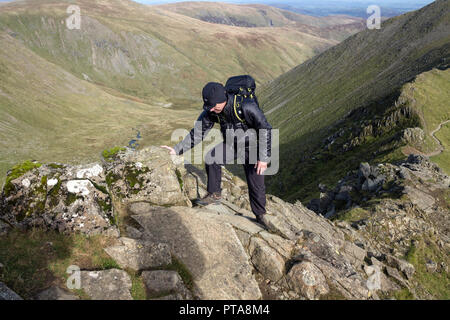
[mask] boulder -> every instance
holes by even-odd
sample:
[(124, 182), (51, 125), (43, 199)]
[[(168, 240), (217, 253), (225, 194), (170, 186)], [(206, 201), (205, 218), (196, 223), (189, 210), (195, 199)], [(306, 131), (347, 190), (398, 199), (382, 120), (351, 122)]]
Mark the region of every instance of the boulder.
[(253, 237), (250, 241), (249, 247), (248, 251), (252, 262), (255, 267), (265, 278), (270, 280), (276, 282), (282, 278), (284, 274), (285, 270), (285, 261), (281, 255), (274, 249), (268, 245), (266, 241), (256, 237)]
[(2, 219), (15, 227), (39, 227), (57, 230), (64, 233), (79, 232), (89, 235), (93, 235), (103, 233), (111, 235), (118, 235), (118, 229), (113, 224), (114, 215), (111, 200), (102, 182), (104, 178), (103, 168), (98, 164), (93, 164), (82, 166), (76, 166), (53, 164), (45, 164), (35, 168), (12, 180), (4, 190), (2, 200), (0, 204), (3, 214)]
[(422, 210), (429, 213), (433, 212), (433, 207), (435, 203), (435, 198), (425, 192), (413, 187), (409, 186), (405, 186), (403, 193), (409, 197), (410, 201)]
[(414, 145), (421, 144), (424, 140), (425, 136), (425, 132), (421, 128), (417, 127), (415, 128), (408, 128), (404, 129), (401, 133), (401, 141), (406, 144), (410, 144)]
[(23, 300), (21, 297), (12, 290), (5, 285), (4, 283), (0, 282), (0, 300)]
[(302, 262), (294, 265), (289, 272), (287, 276), (290, 286), (298, 293), (302, 296), (310, 300), (318, 299), (322, 295), (329, 293), (329, 287), (325, 277), (322, 273), (313, 263), (309, 262)]
[(39, 293), (35, 296), (35, 300), (79, 300), (78, 296), (61, 288), (57, 286), (53, 286), (46, 289)]
[(171, 296), (171, 299), (182, 300), (190, 300), (193, 298), (191, 294), (184, 284), (181, 278), (178, 273), (174, 271), (160, 270), (153, 271), (145, 271), (142, 273), (142, 277), (150, 296), (161, 296), (159, 297)]
[(161, 148), (152, 146), (138, 151), (137, 152), (130, 149), (118, 152), (109, 162), (105, 161), (106, 180), (110, 192), (117, 198), (127, 202), (147, 201), (157, 205), (185, 205), (190, 202), (184, 191), (182, 177), (186, 173), (181, 156), (170, 156), (166, 151)]
[(406, 261), (390, 255), (389, 255), (387, 256), (386, 257), (386, 263), (390, 266), (404, 273), (405, 276), (410, 280), (415, 272), (415, 267), (410, 263)]
[(139, 240), (123, 237), (119, 239), (120, 244), (108, 247), (104, 249), (106, 253), (112, 257), (117, 262), (121, 268), (129, 268), (137, 271), (156, 267), (165, 266), (171, 264), (171, 256), (169, 247), (167, 244), (151, 241)]
[(80, 271), (81, 287), (90, 298), (94, 300), (133, 300), (130, 291), (132, 286), (132, 282), (130, 276), (125, 271), (116, 269), (109, 269), (111, 270), (97, 271)]
[[(207, 214), (207, 210), (196, 209), (185, 207), (176, 207), (167, 208), (148, 205), (147, 213), (143, 211), (141, 207), (137, 215), (132, 216), (142, 227), (145, 231), (143, 237), (152, 240), (156, 240), (169, 244), (171, 252), (191, 273), (194, 285), (193, 294), (201, 299), (261, 299), (261, 293), (252, 272), (252, 268), (247, 255), (233, 228), (229, 223), (217, 220)], [(133, 213), (132, 207), (129, 212)]]

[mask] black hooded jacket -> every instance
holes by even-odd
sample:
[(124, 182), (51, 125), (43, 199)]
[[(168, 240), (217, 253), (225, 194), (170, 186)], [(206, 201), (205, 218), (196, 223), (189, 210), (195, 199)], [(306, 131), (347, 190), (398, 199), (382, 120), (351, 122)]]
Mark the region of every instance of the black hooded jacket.
[(226, 142), (226, 130), (231, 129), (236, 130), (241, 128), (244, 132), (251, 128), (256, 130), (259, 139), (260, 135), (260, 129), (266, 129), (261, 132), (261, 138), (266, 140), (266, 148), (258, 152), (258, 161), (269, 162), (271, 155), (271, 127), (262, 111), (254, 100), (249, 100), (243, 103), (242, 110), (244, 115), (245, 123), (242, 123), (236, 116), (234, 110), (234, 95), (228, 95), (227, 103), (222, 112), (218, 114), (204, 110), (196, 121), (201, 122), (201, 131), (200, 127), (196, 131), (194, 127), (187, 136), (179, 143), (174, 148), (176, 153), (179, 155), (192, 148), (203, 140), (215, 123), (219, 123), (221, 127), (221, 131), (224, 139)]

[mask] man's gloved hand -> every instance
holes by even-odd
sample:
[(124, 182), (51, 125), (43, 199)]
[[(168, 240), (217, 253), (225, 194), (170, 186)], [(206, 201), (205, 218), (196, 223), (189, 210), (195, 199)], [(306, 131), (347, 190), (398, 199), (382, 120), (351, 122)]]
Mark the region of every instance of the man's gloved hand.
[(167, 146), (162, 146), (160, 147), (168, 150), (169, 150), (169, 154), (172, 155), (176, 155), (176, 153), (174, 149), (174, 148)]
[(257, 164), (255, 164), (255, 168), (257, 169), (257, 173), (258, 175), (262, 175), (265, 170), (267, 169), (268, 165), (268, 163), (267, 162), (257, 161)]

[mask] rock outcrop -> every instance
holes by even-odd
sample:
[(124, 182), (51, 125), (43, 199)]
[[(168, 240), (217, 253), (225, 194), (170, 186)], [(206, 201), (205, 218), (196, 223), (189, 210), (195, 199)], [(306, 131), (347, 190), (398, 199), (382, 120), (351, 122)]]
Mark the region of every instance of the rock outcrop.
[[(449, 231), (450, 227), (448, 216), (450, 212), (448, 201), (450, 179), (438, 166), (422, 155), (410, 155), (407, 160), (396, 164), (381, 164), (374, 166), (363, 162), (358, 169), (340, 180), (337, 186), (332, 191), (321, 184), (319, 188), (323, 192), (321, 198), (312, 200), (307, 206), (317, 213), (333, 220), (344, 233), (346, 238), (350, 239), (367, 253), (373, 267), (377, 266), (377, 272), (371, 269), (366, 269), (368, 277), (377, 277), (382, 291), (397, 290), (401, 287), (407, 288), (415, 298), (431, 298), (432, 296), (415, 277), (415, 268), (419, 265), (422, 279), (434, 273), (446, 275), (449, 261), (448, 255), (440, 252), (445, 252), (450, 245)], [(417, 256), (416, 247), (420, 242), (428, 248)], [(404, 260), (408, 257), (416, 262), (416, 266)], [(438, 264), (431, 259), (439, 259)]]
[(0, 282), (0, 300), (23, 300), (20, 296), (4, 284), (5, 283)]
[[(182, 157), (170, 156), (161, 148), (151, 147), (137, 152), (127, 148), (100, 163), (87, 166), (42, 165), (10, 180), (8, 193), (3, 192), (1, 203), (2, 212), (1, 217), (7, 224), (16, 227), (40, 226), (65, 232), (81, 232), (88, 235), (103, 233), (117, 237), (116, 244), (104, 249), (124, 270), (81, 271), (82, 290), (93, 299), (131, 299), (131, 279), (125, 270), (131, 269), (141, 273), (147, 291), (154, 299), (259, 299), (263, 298), (284, 299), (319, 299), (329, 296), (350, 299), (379, 299), (379, 293), (400, 289), (398, 285), (390, 280), (398, 276), (407, 285), (415, 267), (393, 256), (381, 259), (365, 239), (354, 241), (356, 230), (343, 222), (333, 222), (307, 208), (299, 202), (288, 203), (272, 195), (267, 196), (268, 230), (263, 229), (256, 221), (250, 210), (246, 183), (224, 169), (222, 185), (224, 198), (221, 205), (212, 205), (202, 208), (192, 207), (191, 200), (206, 193), (206, 178), (202, 170), (190, 165), (184, 165)], [(383, 175), (370, 166), (362, 165), (356, 179), (360, 187), (370, 192), (376, 192), (389, 176), (383, 169)], [(341, 185), (339, 198), (347, 199), (354, 185)], [(118, 220), (123, 221), (122, 234), (119, 236)], [(414, 162), (410, 159), (407, 164), (414, 167)]]

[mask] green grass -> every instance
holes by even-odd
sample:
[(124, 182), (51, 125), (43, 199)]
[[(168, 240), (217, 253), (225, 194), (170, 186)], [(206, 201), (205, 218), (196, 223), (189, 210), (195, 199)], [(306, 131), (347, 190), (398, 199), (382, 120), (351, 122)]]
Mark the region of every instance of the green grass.
[(132, 282), (131, 294), (134, 300), (145, 300), (147, 299), (147, 295), (145, 285), (141, 276), (139, 273), (133, 270), (126, 270), (129, 275), (130, 275)]
[(370, 217), (370, 212), (362, 208), (358, 207), (359, 208), (355, 208), (345, 211), (338, 215), (336, 219), (343, 221), (352, 222), (354, 222)]
[(450, 262), (449, 258), (445, 251), (441, 250), (432, 239), (426, 236), (422, 236), (413, 246), (412, 244), (405, 256), (405, 259), (409, 262), (414, 265), (416, 271), (412, 278), (420, 284), (420, 288), (433, 296), (437, 299), (444, 300), (450, 299), (450, 289), (448, 285), (450, 282), (450, 278), (449, 273), (442, 270), (439, 272), (429, 272), (426, 267), (427, 260), (431, 260), (437, 263), (443, 262), (447, 264)]
[[(85, 270), (100, 270), (114, 268), (118, 268), (117, 263), (102, 250), (112, 239), (101, 236), (95, 236), (88, 238), (80, 234), (64, 235), (54, 231), (47, 231), (36, 229), (25, 232), (14, 229), (6, 236), (0, 237), (0, 260), (4, 266), (0, 272), (0, 280), (25, 299), (29, 299), (39, 292), (52, 285), (58, 285), (64, 288), (68, 277), (66, 270), (71, 265), (76, 265)], [(85, 297), (80, 291), (75, 294), (81, 294), (81, 298)]]
[(11, 181), (16, 179), (20, 177), (26, 173), (36, 168), (38, 168), (42, 165), (40, 163), (29, 161), (31, 160), (27, 160), (23, 162), (12, 167), (10, 173), (7, 175), (3, 191), (7, 197), (14, 187)]
[(189, 290), (193, 290), (194, 282), (193, 277), (191, 273), (187, 267), (176, 257), (172, 255), (172, 263), (164, 269), (175, 271), (179, 274), (185, 285)]
[(105, 149), (102, 153), (103, 158), (107, 161), (112, 161), (117, 154), (122, 151), (123, 151), (127, 150), (125, 148), (116, 146), (110, 149)]
[(414, 297), (412, 293), (406, 288), (399, 290), (395, 292), (394, 292), (393, 296), (398, 300), (414, 300)]

